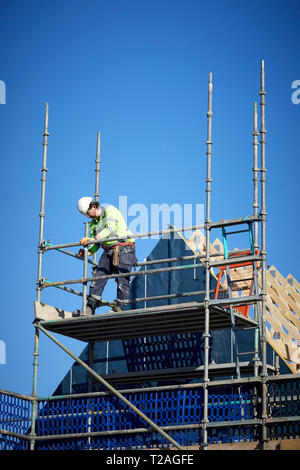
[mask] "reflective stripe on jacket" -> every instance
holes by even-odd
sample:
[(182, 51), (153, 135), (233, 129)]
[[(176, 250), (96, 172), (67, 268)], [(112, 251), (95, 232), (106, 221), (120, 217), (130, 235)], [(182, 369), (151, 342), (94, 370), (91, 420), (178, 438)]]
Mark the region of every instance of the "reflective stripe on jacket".
[[(128, 236), (133, 235), (127, 227), (124, 219), (120, 211), (115, 207), (110, 205), (105, 208), (103, 207), (104, 212), (99, 219), (95, 220), (93, 219), (90, 223), (90, 237), (93, 238), (97, 237), (102, 239), (109, 238)], [(128, 238), (120, 241), (114, 240), (116, 241), (104, 242), (102, 243), (104, 248), (108, 248), (123, 242), (134, 243), (134, 239)], [(94, 253), (100, 248), (100, 244), (94, 244), (89, 247), (89, 252)]]

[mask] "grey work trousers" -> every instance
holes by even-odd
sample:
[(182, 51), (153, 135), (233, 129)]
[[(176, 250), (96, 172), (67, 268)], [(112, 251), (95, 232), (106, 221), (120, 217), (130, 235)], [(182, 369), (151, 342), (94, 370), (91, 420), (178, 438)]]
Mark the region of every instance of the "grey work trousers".
[[(115, 274), (130, 273), (135, 263), (135, 247), (132, 245), (123, 245), (119, 247), (119, 262), (118, 266), (113, 266), (113, 255), (114, 249), (105, 249), (100, 258), (97, 266), (93, 270), (93, 277)], [(108, 279), (95, 279), (90, 283), (89, 294), (87, 300), (87, 304), (93, 309), (97, 308), (100, 304), (99, 300), (93, 298), (91, 295), (95, 295), (101, 299), (103, 291)], [(117, 283), (117, 296), (115, 303), (123, 307), (128, 303), (130, 276), (125, 277), (119, 277), (116, 279)]]

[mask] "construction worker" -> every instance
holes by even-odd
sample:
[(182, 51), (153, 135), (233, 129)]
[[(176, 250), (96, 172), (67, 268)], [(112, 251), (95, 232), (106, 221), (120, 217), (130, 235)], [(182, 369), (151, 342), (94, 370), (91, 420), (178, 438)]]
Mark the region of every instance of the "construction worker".
[[(92, 239), (104, 239), (123, 237), (127, 237), (121, 241), (103, 241), (101, 245), (104, 250), (99, 260), (98, 266), (93, 269), (93, 277), (113, 274), (130, 273), (136, 261), (135, 250), (135, 240), (129, 236), (132, 234), (127, 227), (124, 219), (120, 211), (115, 207), (111, 205), (104, 207), (90, 197), (84, 197), (78, 200), (77, 206), (80, 213), (92, 219), (90, 223), (90, 237), (83, 237), (80, 242), (84, 247)], [(95, 313), (95, 309), (101, 305), (101, 301), (102, 293), (107, 282), (107, 279), (96, 279), (91, 282), (87, 299), (86, 313), (89, 317)], [(117, 285), (117, 297), (113, 303), (113, 311), (118, 312), (122, 311), (128, 302), (130, 276), (125, 277), (119, 277), (116, 279)], [(93, 254), (99, 249), (100, 243), (89, 245), (88, 250), (89, 255)], [(78, 254), (81, 258), (84, 254), (84, 250), (80, 249)]]

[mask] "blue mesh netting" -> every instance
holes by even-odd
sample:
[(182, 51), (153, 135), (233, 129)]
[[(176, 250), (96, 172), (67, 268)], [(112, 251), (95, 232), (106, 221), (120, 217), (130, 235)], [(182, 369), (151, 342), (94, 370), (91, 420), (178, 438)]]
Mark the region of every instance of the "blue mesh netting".
[[(95, 397), (77, 398), (66, 400), (56, 400), (40, 403), (37, 431), (39, 435), (57, 435), (67, 433), (77, 433), (102, 431), (131, 430), (143, 428), (148, 428), (150, 432), (146, 433), (139, 431), (129, 434), (117, 434), (110, 436), (100, 436), (75, 439), (48, 441), (38, 443), (39, 449), (114, 449), (133, 449), (159, 447), (168, 447), (170, 443), (158, 433), (151, 430), (144, 420), (119, 399), (108, 394)], [(136, 391), (124, 394), (128, 400), (159, 426), (196, 425), (191, 429), (185, 429), (173, 430), (168, 433), (182, 446), (199, 445), (202, 438), (201, 422), (203, 417), (203, 387), (191, 387), (191, 388), (151, 391), (140, 389)], [(219, 422), (252, 419), (256, 414), (256, 408), (257, 398), (255, 390), (244, 386), (241, 391), (234, 387), (223, 388), (217, 387), (209, 392), (208, 417), (210, 422)], [(219, 441), (232, 442), (240, 439), (249, 440), (253, 439), (253, 429), (240, 426), (238, 432), (236, 428), (209, 432), (209, 442)]]
[[(31, 401), (20, 397), (0, 392), (0, 430), (7, 431), (23, 435), (26, 435), (31, 424)], [(21, 438), (10, 436), (0, 432), (0, 450), (14, 449), (23, 450), (28, 449), (28, 441)]]

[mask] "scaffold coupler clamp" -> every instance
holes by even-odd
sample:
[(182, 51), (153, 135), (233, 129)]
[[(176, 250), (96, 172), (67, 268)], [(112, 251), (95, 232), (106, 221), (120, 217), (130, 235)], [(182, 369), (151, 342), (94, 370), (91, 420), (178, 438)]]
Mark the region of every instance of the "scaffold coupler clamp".
[(211, 221), (206, 220), (204, 223), (204, 229), (206, 230), (210, 230), (211, 228)]
[(42, 289), (43, 288), (45, 283), (46, 283), (48, 279), (47, 278), (43, 278), (43, 277), (39, 279), (38, 279), (36, 283), (37, 287), (38, 288)]
[(43, 240), (39, 245), (38, 247), (39, 251), (44, 252), (45, 252), (46, 248), (46, 247), (50, 245), (50, 241), (49, 240), (47, 241)]

